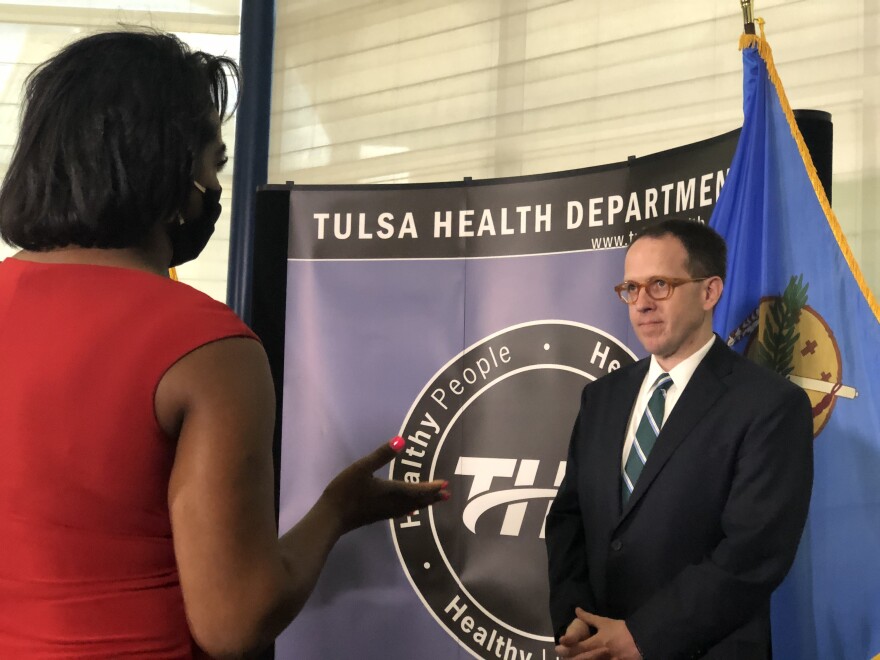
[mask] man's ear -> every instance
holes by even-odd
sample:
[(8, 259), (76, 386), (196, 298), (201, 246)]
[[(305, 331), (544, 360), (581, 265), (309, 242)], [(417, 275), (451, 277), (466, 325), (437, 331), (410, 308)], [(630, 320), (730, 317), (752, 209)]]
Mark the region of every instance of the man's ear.
[(720, 299), (723, 291), (724, 285), (722, 279), (718, 276), (712, 276), (706, 280), (706, 286), (704, 290), (704, 295), (703, 306), (705, 310), (712, 310), (716, 306)]

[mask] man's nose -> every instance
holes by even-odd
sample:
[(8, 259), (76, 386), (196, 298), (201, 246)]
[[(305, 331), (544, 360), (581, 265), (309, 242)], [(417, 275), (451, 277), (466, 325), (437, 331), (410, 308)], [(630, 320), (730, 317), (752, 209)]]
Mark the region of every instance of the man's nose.
[(637, 299), (635, 305), (637, 311), (650, 311), (656, 307), (656, 301), (649, 296), (645, 291), (640, 291)]

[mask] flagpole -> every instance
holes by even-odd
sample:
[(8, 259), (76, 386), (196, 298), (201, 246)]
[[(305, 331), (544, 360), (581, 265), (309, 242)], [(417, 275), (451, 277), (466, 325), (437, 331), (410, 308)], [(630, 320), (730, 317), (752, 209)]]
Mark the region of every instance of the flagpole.
[(743, 13), (744, 29), (745, 34), (756, 34), (755, 29), (753, 14), (752, 0), (740, 0), (741, 9)]

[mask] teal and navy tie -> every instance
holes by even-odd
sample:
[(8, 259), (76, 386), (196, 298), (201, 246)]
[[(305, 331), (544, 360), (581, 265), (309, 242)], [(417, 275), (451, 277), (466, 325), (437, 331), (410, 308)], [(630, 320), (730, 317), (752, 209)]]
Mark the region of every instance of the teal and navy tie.
[(666, 395), (668, 389), (672, 384), (672, 380), (668, 373), (661, 373), (655, 383), (646, 408), (637, 428), (632, 446), (623, 471), (622, 488), (622, 500), (625, 505), (631, 494), (660, 432), (663, 422)]

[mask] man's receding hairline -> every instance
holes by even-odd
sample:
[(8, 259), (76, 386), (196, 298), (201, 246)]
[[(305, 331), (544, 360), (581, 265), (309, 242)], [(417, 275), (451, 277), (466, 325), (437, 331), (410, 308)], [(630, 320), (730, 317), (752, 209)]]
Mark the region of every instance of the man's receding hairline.
[(721, 277), (715, 273), (715, 275), (704, 272), (695, 273), (691, 268), (692, 262), (691, 254), (683, 240), (671, 230), (666, 230), (659, 234), (639, 234), (627, 247), (627, 253), (640, 239), (648, 239), (661, 240), (665, 238), (670, 237), (678, 241), (684, 250), (685, 254), (685, 268), (688, 274), (693, 277)]

